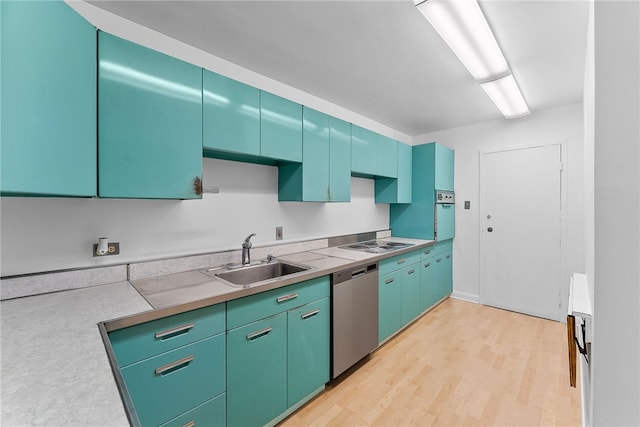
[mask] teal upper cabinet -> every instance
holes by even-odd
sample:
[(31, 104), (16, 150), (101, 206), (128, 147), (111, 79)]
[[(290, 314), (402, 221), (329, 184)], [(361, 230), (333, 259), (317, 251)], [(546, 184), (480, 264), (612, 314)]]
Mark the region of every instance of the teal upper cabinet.
[(397, 159), (397, 178), (377, 178), (375, 184), (375, 199), (376, 203), (411, 203), (412, 199), (412, 147), (403, 143), (397, 143), (398, 154)]
[[(407, 205), (397, 204), (390, 206), (390, 226), (393, 236), (427, 239), (434, 239), (434, 216), (435, 190), (454, 190), (454, 151), (437, 143), (412, 146), (412, 203)], [(453, 236), (454, 223), (450, 222), (447, 227), (452, 231), (449, 235)]]
[(398, 175), (398, 142), (382, 135), (377, 135), (378, 157), (377, 176), (382, 177), (396, 178)]
[(349, 123), (330, 116), (330, 173), (329, 177), (330, 181), (329, 201), (336, 202), (349, 202), (351, 198), (351, 137), (352, 125)]
[(203, 71), (203, 147), (205, 155), (213, 157), (242, 160), (244, 156), (260, 156), (260, 90), (204, 69)]
[(31, 2), (27, 1), (0, 1), (0, 52), (2, 101), (0, 135), (1, 144), (0, 195), (96, 196), (96, 29), (62, 1)]
[(105, 33), (100, 32), (98, 38), (99, 61), (98, 66), (98, 104), (99, 126), (98, 140), (99, 178), (99, 196), (104, 197), (189, 199), (202, 197), (202, 69), (168, 56)]
[(296, 103), (264, 91), (262, 91), (260, 102), (260, 133), (261, 139), (260, 144), (261, 156), (273, 159), (294, 162), (302, 162), (302, 106)]
[(303, 152), (302, 163), (281, 163), (279, 167), (278, 181), (279, 185), (279, 201), (314, 201), (318, 202), (337, 201), (350, 201), (350, 125), (344, 122), (312, 109), (303, 107)]
[(374, 132), (352, 124), (351, 155), (351, 171), (354, 176), (371, 178), (377, 174), (378, 166), (378, 159), (377, 136)]

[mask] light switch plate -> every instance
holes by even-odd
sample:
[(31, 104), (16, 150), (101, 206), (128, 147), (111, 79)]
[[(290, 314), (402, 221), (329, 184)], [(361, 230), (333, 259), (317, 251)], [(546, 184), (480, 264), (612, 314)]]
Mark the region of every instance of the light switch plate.
[(277, 228), (276, 226), (276, 240), (282, 240), (283, 238), (283, 228), (282, 226), (278, 226)]
[(464, 209), (468, 209), (466, 210), (470, 209), (470, 201), (465, 201), (464, 204)]

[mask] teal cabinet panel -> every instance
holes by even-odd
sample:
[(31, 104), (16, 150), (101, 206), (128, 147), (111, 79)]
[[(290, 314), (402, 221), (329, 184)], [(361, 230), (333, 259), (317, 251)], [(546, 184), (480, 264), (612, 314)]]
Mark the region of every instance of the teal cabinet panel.
[(436, 204), (437, 224), (437, 240), (440, 241), (448, 240), (454, 238), (455, 234), (455, 211), (454, 205), (450, 204)]
[(398, 174), (398, 142), (382, 135), (377, 135), (378, 163), (376, 175), (380, 177), (397, 178)]
[(226, 425), (226, 396), (224, 393), (220, 395), (173, 419), (161, 425), (160, 427), (171, 427), (200, 426), (223, 427)]
[(377, 134), (361, 127), (352, 124), (351, 155), (351, 169), (352, 175), (360, 177), (372, 177), (377, 175), (378, 167), (378, 161)]
[(330, 157), (329, 162), (330, 169), (329, 180), (329, 201), (334, 202), (349, 202), (351, 199), (351, 124), (330, 116), (330, 148), (329, 153)]
[(448, 148), (438, 144), (435, 144), (435, 189), (454, 191), (454, 151)]
[(329, 297), (289, 311), (288, 316), (288, 344), (287, 348), (288, 376), (288, 407), (293, 406), (329, 381), (330, 345), (330, 308)]
[(121, 371), (139, 419), (142, 425), (157, 425), (166, 422), (223, 392), (225, 388), (225, 338), (223, 333), (215, 336), (193, 343), (125, 367)]
[(433, 256), (429, 256), (422, 259), (420, 264), (421, 268), (420, 285), (420, 304), (423, 311), (435, 304), (436, 301), (434, 291), (434, 269), (435, 269)]
[(324, 276), (291, 285), (226, 302), (227, 327), (230, 329), (309, 303), (329, 296), (330, 292), (330, 281), (329, 276)]
[(199, 309), (114, 331), (108, 335), (119, 366), (123, 367), (144, 359), (163, 353), (216, 334), (224, 332), (225, 328), (225, 303)]
[(411, 203), (412, 199), (412, 151), (411, 146), (402, 143), (398, 143), (397, 178), (377, 178), (375, 182), (375, 199), (376, 203)]
[(436, 302), (451, 294), (453, 289), (452, 274), (452, 240), (445, 241), (437, 243), (434, 249), (434, 260), (435, 262), (434, 277), (436, 297)]
[(414, 319), (423, 311), (420, 302), (420, 263), (415, 263), (401, 270), (402, 276), (402, 305), (401, 309), (402, 317), (402, 325), (404, 326)]
[(1, 65), (0, 82), (2, 97), (0, 136), (2, 155), (0, 159), (0, 195), (37, 195), (95, 197), (97, 188), (96, 131), (96, 29), (88, 22), (62, 1), (0, 1), (0, 61)]
[(403, 254), (398, 255), (384, 259), (379, 262), (379, 274), (384, 275), (390, 272), (403, 268), (407, 266), (415, 263), (419, 261), (421, 255), (420, 250), (416, 250)]
[(206, 155), (210, 151), (260, 156), (260, 90), (210, 71), (203, 69), (203, 148)]
[(379, 342), (382, 342), (398, 331), (402, 326), (402, 276), (401, 271), (395, 271), (387, 274), (380, 275), (379, 280)]
[(283, 313), (228, 331), (227, 336), (227, 425), (231, 427), (242, 427), (263, 426), (286, 410), (287, 406), (287, 312)]
[(188, 199), (201, 197), (202, 157), (202, 69), (195, 66), (100, 31), (98, 38), (98, 111), (100, 124), (98, 133), (99, 191), (100, 197)]
[[(453, 177), (454, 151), (435, 143), (412, 146), (412, 190), (411, 203), (406, 205), (402, 204), (391, 204), (390, 209), (390, 226), (393, 236), (434, 240), (435, 189), (453, 190)], [(438, 188), (439, 185), (446, 188)], [(439, 236), (438, 240), (443, 240)]]
[(285, 161), (296, 162), (302, 162), (302, 106), (296, 103), (267, 92), (261, 90), (260, 110), (261, 118), (260, 122), (261, 142), (261, 156)]

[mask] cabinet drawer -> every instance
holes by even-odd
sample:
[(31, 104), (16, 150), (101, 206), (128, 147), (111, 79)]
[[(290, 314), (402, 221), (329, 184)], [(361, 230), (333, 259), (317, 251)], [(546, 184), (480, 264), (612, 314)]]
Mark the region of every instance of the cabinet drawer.
[(225, 373), (225, 334), (220, 334), (128, 366), (122, 369), (122, 374), (140, 421), (143, 426), (160, 425), (223, 392), (226, 384)]
[(226, 423), (226, 395), (224, 393), (210, 400), (162, 425), (159, 427), (186, 427), (191, 426), (196, 427), (201, 426), (224, 427)]
[(429, 246), (425, 247), (420, 250), (421, 256), (421, 260), (423, 261), (434, 256), (435, 248), (434, 244)]
[(123, 367), (135, 362), (145, 359), (222, 332), (225, 330), (224, 303), (192, 311), (114, 331), (108, 334), (119, 366)]
[(232, 329), (273, 315), (329, 296), (330, 289), (328, 276), (324, 276), (315, 279), (257, 294), (227, 302), (227, 328)]
[(416, 250), (408, 253), (391, 257), (380, 261), (379, 264), (379, 273), (381, 276), (392, 271), (403, 268), (409, 265), (420, 261), (420, 250)]
[(452, 241), (450, 240), (446, 240), (448, 241), (439, 242), (434, 245), (434, 255), (441, 255), (445, 253), (445, 252), (449, 252), (449, 254), (452, 250)]

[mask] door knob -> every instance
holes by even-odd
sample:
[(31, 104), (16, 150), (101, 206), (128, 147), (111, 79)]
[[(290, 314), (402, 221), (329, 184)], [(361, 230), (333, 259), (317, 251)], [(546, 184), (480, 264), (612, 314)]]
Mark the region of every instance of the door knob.
[(487, 231), (490, 232), (494, 231), (493, 230), (493, 227), (488, 227)]

